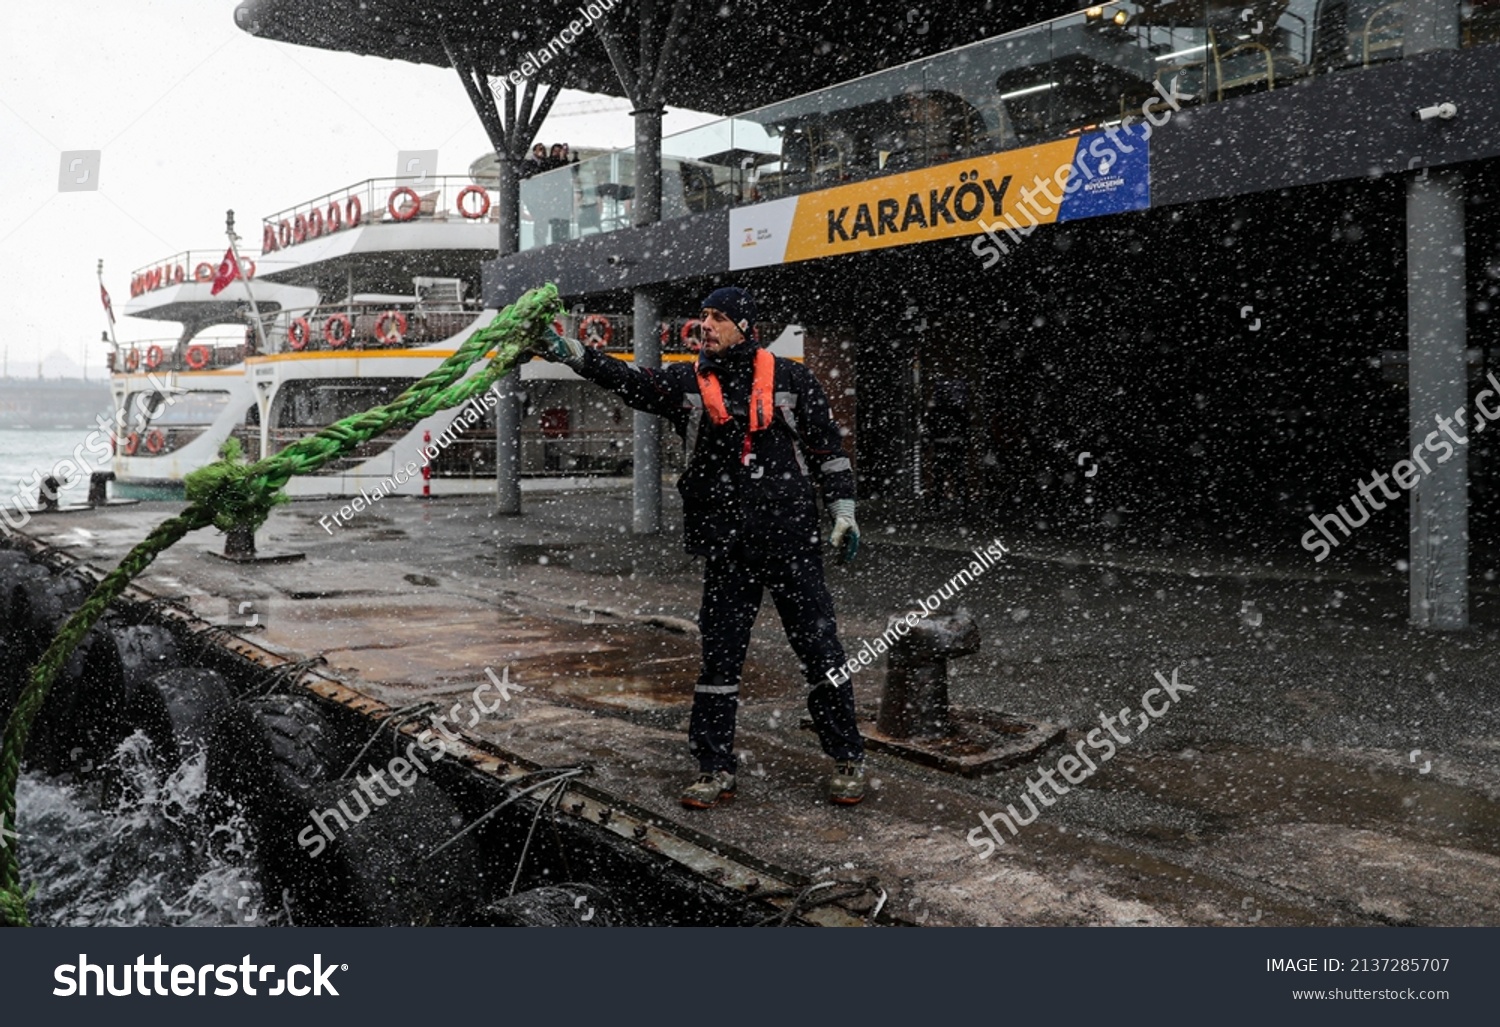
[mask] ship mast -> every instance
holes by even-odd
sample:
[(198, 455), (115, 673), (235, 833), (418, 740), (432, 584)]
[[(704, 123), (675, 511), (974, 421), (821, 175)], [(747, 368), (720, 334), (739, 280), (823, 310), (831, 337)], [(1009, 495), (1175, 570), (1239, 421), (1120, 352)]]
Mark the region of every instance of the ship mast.
[[(105, 308), (107, 329), (102, 335), (102, 341), (111, 347), (112, 353), (110, 360), (110, 369), (114, 368), (118, 352), (118, 344), (114, 334), (115, 325), (112, 308), (106, 304)], [(103, 282), (103, 261), (101, 257), (97, 262), (96, 273), (99, 282), (102, 298), (108, 295)], [(84, 379), (88, 380), (88, 366), (87, 349), (85, 344), (83, 355), (83, 367)]]
[(235, 231), (235, 222), (234, 211), (231, 209), (226, 212), (226, 231), (230, 247), (240, 279), (244, 282), (251, 309), (252, 317), (258, 343), (259, 352), (264, 353), (268, 352), (262, 322), (249, 280), (244, 274), (244, 265), (236, 248), (240, 238)]

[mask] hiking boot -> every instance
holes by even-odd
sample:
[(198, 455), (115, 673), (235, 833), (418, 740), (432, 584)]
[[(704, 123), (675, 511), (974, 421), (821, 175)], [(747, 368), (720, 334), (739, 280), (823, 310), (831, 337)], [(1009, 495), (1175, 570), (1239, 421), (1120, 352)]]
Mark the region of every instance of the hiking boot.
[(852, 805), (860, 803), (865, 797), (864, 765), (862, 761), (839, 761), (835, 763), (834, 771), (828, 779), (828, 798), (831, 803), (841, 805)]
[(683, 807), (694, 809), (707, 809), (731, 801), (734, 797), (736, 783), (734, 774), (726, 771), (703, 772), (695, 782), (687, 787), (683, 792), (680, 800)]

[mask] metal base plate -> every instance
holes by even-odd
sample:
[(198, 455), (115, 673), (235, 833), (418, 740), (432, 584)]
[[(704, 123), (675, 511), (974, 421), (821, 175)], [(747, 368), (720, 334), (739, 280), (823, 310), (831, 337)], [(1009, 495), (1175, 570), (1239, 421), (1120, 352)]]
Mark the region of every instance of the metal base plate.
[(861, 723), (860, 730), (870, 748), (963, 776), (976, 776), (1005, 768), (1037, 758), (1042, 752), (1064, 740), (1065, 729), (1058, 725), (985, 709), (952, 707), (948, 713), (954, 730), (951, 735), (898, 739), (883, 735), (871, 722)]
[(306, 553), (260, 554), (249, 556), (231, 556), (219, 551), (205, 551), (207, 555), (228, 563), (243, 564), (279, 564), (303, 561), (306, 557)]
[(29, 514), (38, 515), (84, 513), (107, 507), (136, 505), (141, 501), (136, 499), (111, 499), (105, 503), (96, 506), (84, 505), (61, 505), (55, 508), (48, 508), (44, 507), (25, 510)]

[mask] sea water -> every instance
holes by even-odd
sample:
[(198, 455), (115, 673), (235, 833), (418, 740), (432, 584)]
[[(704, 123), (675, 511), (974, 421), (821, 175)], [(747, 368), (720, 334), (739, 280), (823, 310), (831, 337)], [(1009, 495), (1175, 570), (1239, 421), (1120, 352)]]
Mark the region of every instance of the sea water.
[[(5, 839), (19, 845), (23, 883), (38, 888), (28, 907), (33, 923), (45, 925), (264, 925), (288, 922), (278, 900), (264, 903), (250, 851), (247, 827), (240, 816), (214, 810), (206, 803), (202, 755), (187, 759), (171, 773), (162, 774), (147, 756), (145, 736), (137, 735), (121, 746), (111, 778), (116, 784), (107, 798), (99, 781), (47, 776), (31, 769), (22, 774), (17, 792), (19, 839)], [(73, 460), (80, 446), (83, 466), (61, 493), (63, 503), (83, 504), (87, 496), (89, 471), (109, 469), (109, 460), (87, 450), (91, 429), (0, 429), (0, 502), (34, 508), (36, 500), (33, 471), (51, 475), (61, 460)]]
[[(18, 498), (23, 499), (25, 508), (35, 508), (37, 490), (34, 484), (22, 489), (23, 483), (30, 483), (36, 470), (44, 477), (53, 473), (61, 461), (81, 460), (84, 466), (76, 472), (64, 471), (72, 474), (71, 482), (62, 489), (60, 496), (63, 503), (82, 504), (88, 496), (89, 473), (95, 470), (110, 470), (110, 457), (101, 457), (87, 448), (95, 429), (0, 429), (0, 502), (15, 506)], [(103, 448), (98, 441), (93, 441), (96, 450)]]
[(19, 780), (17, 833), (23, 886), (37, 889), (27, 905), (31, 921), (38, 926), (271, 926), (291, 923), (281, 898), (262, 896), (248, 823), (240, 811), (209, 801), (202, 751), (189, 756), (166, 774), (151, 757), (149, 741), (138, 732), (122, 744), (109, 771), (88, 779), (53, 777), (28, 769)]

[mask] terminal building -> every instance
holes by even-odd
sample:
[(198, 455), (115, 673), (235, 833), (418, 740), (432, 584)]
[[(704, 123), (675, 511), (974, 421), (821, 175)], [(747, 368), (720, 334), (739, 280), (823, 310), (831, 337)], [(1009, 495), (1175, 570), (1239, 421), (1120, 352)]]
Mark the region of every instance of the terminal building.
[[(1443, 630), (1468, 626), (1470, 583), (1500, 572), (1500, 476), (1486, 414), (1500, 404), (1500, 0), (1141, 0), (1078, 8), (1069, 2), (812, 4), (626, 0), (570, 7), (519, 0), (243, 0), (234, 17), (244, 31), (270, 40), (455, 68), (454, 103), (472, 102), (496, 148), (498, 256), (484, 267), (485, 304), (498, 308), (542, 281), (555, 281), (573, 310), (595, 314), (641, 367), (690, 356), (694, 303), (718, 283), (747, 285), (759, 296), (763, 336), (794, 325), (849, 434), (862, 495), (896, 519), (961, 518), (1146, 549), (1195, 545), (1312, 575), (1358, 563), (1407, 568), (1412, 623)], [(568, 87), (630, 100), (637, 145), (522, 179), (521, 167), (559, 90)], [(633, 434), (634, 530), (659, 530), (663, 471), (677, 443), (640, 414)], [(521, 407), (513, 392), (498, 410), (498, 507), (518, 513)], [(720, 121), (663, 139), (662, 114), (666, 104), (722, 116)]]

